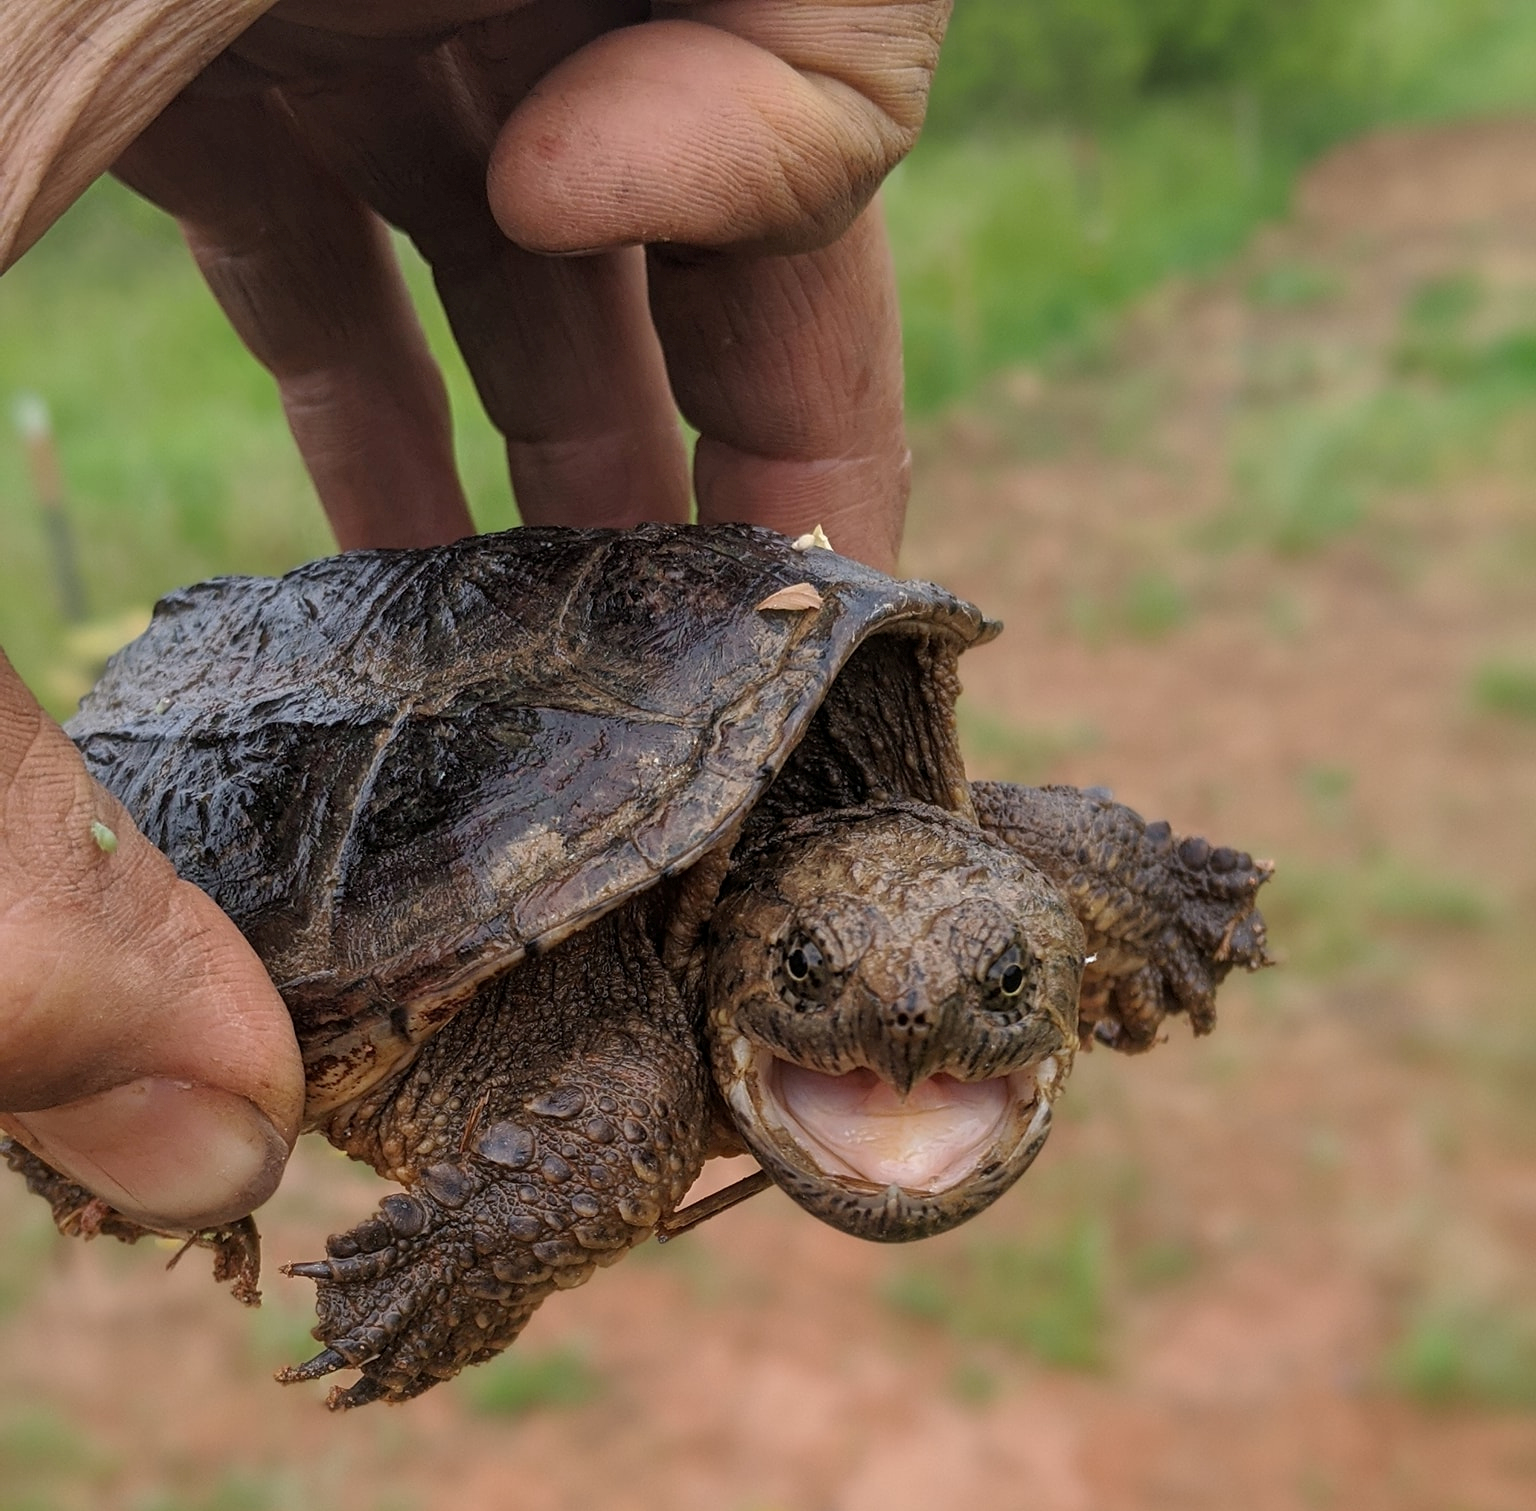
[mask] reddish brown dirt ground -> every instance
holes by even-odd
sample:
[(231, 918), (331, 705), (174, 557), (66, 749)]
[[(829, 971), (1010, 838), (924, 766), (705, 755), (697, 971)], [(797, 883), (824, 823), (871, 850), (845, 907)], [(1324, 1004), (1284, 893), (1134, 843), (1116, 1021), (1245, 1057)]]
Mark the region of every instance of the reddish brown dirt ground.
[[(167, 1276), (152, 1252), (54, 1242), (18, 1189), (1, 1189), (0, 1507), (576, 1511), (918, 1511), (965, 1505), (1036, 1511), (1518, 1511), (1536, 1504), (1536, 1363), (1498, 1350), (1536, 1322), (1536, 942), (1536, 725), (1478, 704), (1476, 670), (1491, 659), (1536, 656), (1536, 392), (1413, 477), (1368, 487), (1357, 518), (1303, 548), (1274, 549), (1250, 501), (1287, 462), (1294, 415), (1350, 415), (1405, 384), (1393, 362), (1407, 307), (1427, 289), (1475, 281), (1490, 339), (1536, 313), (1536, 127), (1515, 123), (1373, 139), (1341, 151), (1311, 174), (1292, 223), (1269, 231), (1220, 279), (1162, 290), (1135, 314), (1113, 352), (1058, 372), (1005, 374), (978, 402), (921, 436), (906, 569), (947, 582), (1008, 620), (1003, 638), (968, 658), (968, 739), (983, 774), (1108, 784), (1142, 811), (1278, 858), (1272, 931), (1287, 968), (1226, 988), (1218, 1034), (1196, 1043), (1176, 1024), (1168, 1044), (1138, 1062), (1096, 1053), (1080, 1064), (1052, 1144), (1026, 1182), (972, 1227), (907, 1252), (845, 1240), (770, 1194), (549, 1304), (515, 1352), (586, 1359), (587, 1399), (496, 1414), (456, 1383), (406, 1407), (328, 1416), (318, 1388), (278, 1389), (269, 1371), (303, 1349), (309, 1286), (270, 1273), (264, 1311), (244, 1314), (210, 1285), (195, 1258)], [(1011, 1298), (991, 1296), (982, 1322), (911, 1306), (914, 1271), (954, 1294), (978, 1245), (1036, 1253), (1066, 1232), (1094, 1233), (1085, 1368), (1004, 1341)], [(307, 1147), (263, 1220), (270, 1263), (302, 1257), (373, 1205), (379, 1184), (320, 1147)], [(1457, 1317), (1431, 1367), (1434, 1317)]]

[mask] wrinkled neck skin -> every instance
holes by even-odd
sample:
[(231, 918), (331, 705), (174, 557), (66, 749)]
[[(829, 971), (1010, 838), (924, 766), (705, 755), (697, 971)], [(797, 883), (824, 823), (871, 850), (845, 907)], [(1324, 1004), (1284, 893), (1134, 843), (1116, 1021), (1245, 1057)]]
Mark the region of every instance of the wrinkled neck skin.
[(1054, 886), (1018, 854), (991, 841), (967, 819), (924, 804), (902, 802), (785, 819), (738, 849), (714, 913), (704, 983), (707, 1032), (716, 1081), (741, 1137), (773, 1179), (803, 1207), (844, 1231), (883, 1242), (915, 1239), (945, 1230), (982, 1211), (1025, 1171), (1049, 1133), (1051, 1105), (1071, 1067), (1084, 951), (1083, 930)]

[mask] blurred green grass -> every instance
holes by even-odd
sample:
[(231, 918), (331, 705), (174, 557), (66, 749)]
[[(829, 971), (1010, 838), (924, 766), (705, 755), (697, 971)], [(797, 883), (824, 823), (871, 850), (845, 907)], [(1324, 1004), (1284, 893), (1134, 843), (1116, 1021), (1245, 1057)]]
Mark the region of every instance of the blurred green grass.
[(946, 1268), (918, 1264), (898, 1269), (886, 1286), (886, 1300), (900, 1314), (944, 1328), (962, 1341), (999, 1341), (1049, 1366), (1094, 1371), (1106, 1366), (1109, 1347), (1108, 1252), (1109, 1238), (1105, 1224), (1089, 1216), (1080, 1216), (1028, 1241), (975, 1243)]
[(105, 1484), (114, 1470), (111, 1461), (78, 1428), (48, 1404), (33, 1402), (16, 1406), (0, 1419), (0, 1511), (53, 1511), (99, 1504)]
[[(1279, 8), (1229, 0), (1058, 0), (1027, 7), (992, 2), (958, 12), (935, 84), (932, 133), (893, 178), (886, 195), (904, 297), (910, 404), (922, 412), (969, 392), (986, 373), (1002, 365), (1095, 345), (1105, 322), (1129, 300), (1169, 276), (1199, 274), (1235, 253), (1259, 223), (1284, 213), (1299, 170), (1325, 147), (1375, 127), (1530, 109), (1536, 65), (1536, 8), (1521, 0), (1334, 0)], [(1220, 34), (1226, 55), (1181, 71), (1157, 51), (1176, 32), (1187, 55)], [(1258, 299), (1308, 302), (1328, 293), (1299, 270), (1291, 285), (1256, 289)], [(1041, 29), (1056, 76), (1034, 80), (1041, 60), (1017, 52)], [(1241, 28), (1268, 30), (1261, 48)]]
[(518, 1417), (540, 1409), (581, 1406), (601, 1394), (602, 1381), (583, 1351), (570, 1345), (534, 1354), (515, 1349), (460, 1377), (458, 1388), (474, 1413), (490, 1416)]
[(1521, 106), (1529, 98), (1529, 48), (1536, 19), (1524, 0), (1285, 0), (1063, 0), (967, 0), (952, 17), (928, 115), (932, 132), (950, 134), (989, 125), (1067, 121), (1084, 133), (1123, 123), (1148, 100), (1226, 92), (1241, 111), (1255, 157), (1279, 145), (1312, 148), (1385, 118), (1433, 115), (1466, 108), (1469, 100), (1486, 108)]
[(1435, 934), (1489, 929), (1501, 917), (1501, 903), (1478, 884), (1444, 869), (1428, 870), (1386, 853), (1374, 853), (1357, 859), (1319, 864), (1298, 855), (1282, 855), (1264, 897), (1264, 913), (1273, 939), (1283, 941), (1283, 962), (1287, 968), (1318, 980), (1360, 971), (1391, 971), (1403, 960), (1422, 951)]
[(1483, 712), (1527, 723), (1536, 723), (1536, 660), (1492, 659), (1477, 667), (1472, 679), (1472, 695), (1475, 706)]
[(996, 715), (963, 699), (956, 709), (960, 738), (967, 760), (967, 768), (978, 775), (1036, 785), (1049, 779), (1061, 759), (1078, 752), (1093, 749), (1103, 738), (1091, 725), (1080, 723), (1065, 727), (1024, 726)]
[(1518, 299), (1505, 308), (1486, 308), (1476, 281), (1464, 274), (1425, 281), (1407, 296), (1385, 367), (1364, 389), (1351, 370), (1333, 374), (1298, 369), (1277, 382), (1272, 351), (1257, 346), (1255, 361), (1272, 365), (1252, 376), (1240, 410), (1234, 417), (1234, 484), (1231, 506), (1201, 529), (1203, 543), (1218, 551), (1253, 542), (1281, 556), (1311, 556), (1375, 520), (1382, 499), (1422, 491), (1490, 461), (1505, 435), (1523, 430), (1536, 389), (1536, 332)]
[[(1206, 1257), (1185, 1213), (1167, 1204), (1165, 1188), (1134, 1160), (1096, 1161), (1079, 1156), (1031, 1171), (1028, 1212), (998, 1208), (973, 1231), (961, 1231), (927, 1242), (922, 1259), (898, 1259), (889, 1272), (881, 1295), (893, 1315), (947, 1335), (959, 1348), (959, 1360), (950, 1381), (951, 1393), (967, 1404), (983, 1404), (1012, 1370), (1010, 1356), (1042, 1366), (1089, 1373), (1112, 1371), (1119, 1356), (1128, 1304), (1135, 1296), (1171, 1290), (1197, 1279)], [(1081, 1098), (1066, 1098), (1058, 1107), (1070, 1119), (1083, 1113)]]
[[(44, 1271), (56, 1240), (56, 1233), (50, 1216), (43, 1204), (28, 1196), (25, 1205), (18, 1204), (14, 1213), (6, 1212), (5, 1241), (0, 1246), (0, 1324), (23, 1306)], [(19, 1183), (6, 1173), (5, 1179), (19, 1188)]]
[[(197, 1461), (172, 1454), (155, 1466), (146, 1484), (142, 1466), (103, 1446), (83, 1419), (74, 1420), (46, 1401), (10, 1402), (0, 1420), (0, 1511), (97, 1511), (105, 1506), (130, 1511), (308, 1511), (316, 1505), (334, 1504), (338, 1474), (345, 1470), (345, 1457), (332, 1457), (322, 1462), (294, 1461), (284, 1465), (230, 1462), (227, 1453)], [(367, 1501), (373, 1511), (411, 1511), (415, 1499), (397, 1492), (386, 1492)], [(346, 1504), (361, 1504), (354, 1495)]]
[(1515, 1307), (1459, 1301), (1452, 1303), (1422, 1303), (1413, 1308), (1385, 1359), (1384, 1380), (1389, 1389), (1419, 1403), (1434, 1408), (1474, 1407), (1536, 1411), (1536, 1313)]
[[(305, 1475), (298, 1470), (261, 1467), (226, 1467), (202, 1484), (189, 1487), (151, 1490), (126, 1501), (128, 1511), (307, 1511), (324, 1502), (316, 1498), (315, 1487), (305, 1482)], [(373, 1502), (373, 1511), (412, 1511), (417, 1502), (410, 1498), (387, 1493)]]
[(1066, 616), (1073, 633), (1093, 650), (1101, 649), (1113, 640), (1125, 638), (1151, 643), (1162, 641), (1190, 621), (1196, 610), (1190, 594), (1177, 579), (1162, 569), (1148, 569), (1137, 572), (1117, 590), (1104, 593), (1081, 587), (1069, 595)]
[(1342, 283), (1334, 271), (1305, 262), (1282, 262), (1264, 267), (1250, 279), (1246, 292), (1250, 303), (1261, 309), (1284, 310), (1304, 309), (1329, 303), (1342, 292)]
[(970, 391), (986, 374), (1009, 362), (1090, 354), (1106, 323), (1128, 301), (1166, 276), (1209, 269), (1236, 251), (1260, 220), (1283, 212), (1294, 168), (1255, 171), (1223, 105), (1181, 101), (1146, 105), (1131, 124), (1088, 142), (1066, 127), (1044, 127), (1016, 137), (924, 144), (892, 178), (884, 197), (902, 286), (909, 403), (916, 412), (927, 412)]

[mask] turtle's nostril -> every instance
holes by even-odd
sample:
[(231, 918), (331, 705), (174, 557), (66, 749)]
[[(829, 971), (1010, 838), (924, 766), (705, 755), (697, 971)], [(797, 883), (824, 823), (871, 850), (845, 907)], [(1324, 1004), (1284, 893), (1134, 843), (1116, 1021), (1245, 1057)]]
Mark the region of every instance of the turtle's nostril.
[(869, 1046), (869, 1065), (902, 1096), (906, 1095), (913, 1086), (939, 1068), (936, 1060), (944, 1058), (941, 1034), (936, 1033), (939, 1017), (932, 1005), (913, 992), (904, 994), (884, 1008), (878, 1041)]
[(934, 1024), (929, 1008), (913, 993), (907, 993), (892, 1006), (887, 1013), (888, 1024), (907, 1035), (919, 1035), (928, 1033)]

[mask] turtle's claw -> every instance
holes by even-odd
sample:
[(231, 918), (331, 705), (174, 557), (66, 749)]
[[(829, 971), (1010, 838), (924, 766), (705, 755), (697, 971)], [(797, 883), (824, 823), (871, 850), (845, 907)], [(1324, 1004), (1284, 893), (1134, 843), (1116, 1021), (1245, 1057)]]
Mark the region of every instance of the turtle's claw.
[(385, 1396), (385, 1387), (370, 1376), (363, 1376), (348, 1387), (337, 1386), (329, 1394), (325, 1404), (330, 1411), (341, 1411), (368, 1404)]
[(318, 1280), (333, 1278), (332, 1262), (328, 1260), (286, 1263), (279, 1268), (285, 1276)]
[(309, 1360), (296, 1366), (288, 1366), (276, 1372), (275, 1377), (278, 1382), (285, 1384), (299, 1383), (317, 1379), (341, 1369), (352, 1367), (352, 1362), (332, 1348), (326, 1348)]
[(282, 1266), (282, 1273), (294, 1277), (342, 1283), (369, 1281), (385, 1277), (401, 1263), (401, 1256), (393, 1247), (376, 1252), (359, 1254), (344, 1258), (328, 1258), (323, 1260), (293, 1263)]

